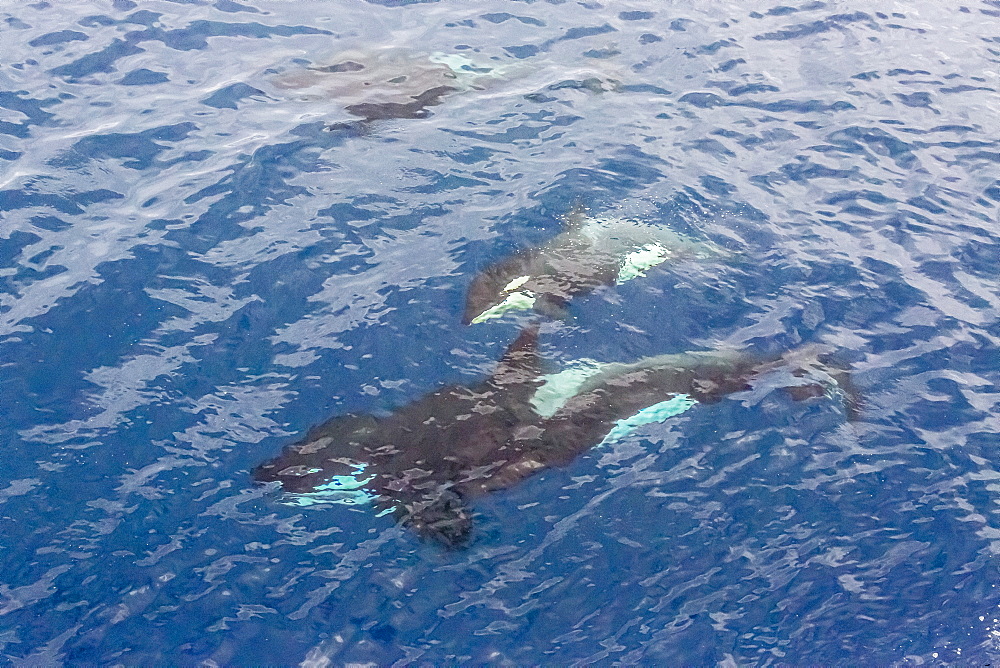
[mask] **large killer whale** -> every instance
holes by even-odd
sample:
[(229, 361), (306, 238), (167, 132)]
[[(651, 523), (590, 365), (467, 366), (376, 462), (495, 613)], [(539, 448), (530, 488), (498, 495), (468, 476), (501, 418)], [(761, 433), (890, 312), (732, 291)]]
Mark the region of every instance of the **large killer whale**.
[(699, 241), (663, 226), (613, 214), (591, 215), (582, 206), (577, 206), (563, 218), (563, 231), (539, 246), (522, 249), (511, 256), (486, 268), (475, 276), (467, 292), (463, 323), (474, 324), (501, 317), (509, 311), (530, 309), (555, 318), (565, 318), (568, 301), (602, 286), (620, 283), (645, 275), (646, 270), (665, 262), (718, 257), (724, 253), (708, 241)]
[(715, 403), (730, 394), (749, 389), (755, 380), (768, 377), (798, 400), (826, 396), (839, 398), (849, 420), (854, 418), (857, 404), (847, 371), (823, 362), (820, 348), (802, 348), (779, 355), (763, 356), (728, 350), (656, 356), (629, 363), (589, 363), (546, 376), (537, 349), (537, 326), (523, 331), (502, 357), (491, 377), (473, 386), (450, 385), (430, 393), (384, 417), (350, 414), (331, 418), (254, 470), (251, 477), (259, 483), (280, 483), (287, 502), (303, 505), (318, 503), (371, 504), (381, 514), (391, 514), (403, 525), (448, 547), (466, 544), (472, 533), (471, 499), (512, 485), (547, 468), (565, 465), (587, 449), (620, 438), (642, 424), (662, 421), (699, 403)]

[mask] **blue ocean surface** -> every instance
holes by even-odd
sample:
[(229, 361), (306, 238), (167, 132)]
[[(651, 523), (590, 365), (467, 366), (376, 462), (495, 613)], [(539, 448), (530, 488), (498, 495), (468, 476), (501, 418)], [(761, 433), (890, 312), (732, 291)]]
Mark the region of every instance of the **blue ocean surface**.
[[(614, 665), (986, 665), (1000, 660), (1000, 94), (1000, 3), (812, 1), (334, 0), (43, 0), (0, 7), (0, 656), (10, 665)], [(447, 548), (362, 505), (295, 505), (249, 473), (322, 421), (348, 413), (384, 416), (447, 384), (475, 385), (485, 379), (522, 328), (539, 321), (541, 353), (554, 372), (583, 360), (622, 362), (687, 351), (744, 350), (765, 356), (821, 343), (848, 367), (861, 402), (854, 421), (830, 396), (794, 401), (767, 375), (748, 390), (659, 419), (471, 503), (475, 527), (467, 546)], [(461, 324), (467, 289), (478, 271), (561, 233), (564, 215), (582, 204), (594, 214), (643, 220), (724, 250), (716, 260), (671, 262), (571, 301), (561, 320), (521, 311), (474, 325)], [(396, 85), (454, 83), (419, 100), (329, 83), (377, 61)]]

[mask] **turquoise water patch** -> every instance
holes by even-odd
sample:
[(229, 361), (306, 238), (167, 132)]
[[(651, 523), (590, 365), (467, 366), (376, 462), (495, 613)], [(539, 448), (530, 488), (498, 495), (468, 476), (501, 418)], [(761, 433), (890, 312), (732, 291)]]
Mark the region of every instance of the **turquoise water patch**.
[(461, 83), (466, 86), (471, 86), (485, 78), (491, 78), (495, 79), (516, 75), (519, 70), (525, 71), (525, 68), (514, 65), (498, 65), (494, 61), (489, 64), (472, 59), (465, 55), (456, 53), (435, 52), (428, 57), (429, 61), (447, 66)]
[(650, 406), (627, 418), (618, 420), (614, 426), (598, 447), (620, 440), (630, 434), (638, 428), (646, 424), (661, 423), (671, 417), (679, 415), (698, 403), (695, 399), (686, 394), (679, 394), (668, 400)]
[[(285, 496), (285, 502), (289, 505), (304, 507), (316, 505), (336, 504), (347, 505), (364, 505), (369, 504), (376, 500), (377, 496), (364, 487), (374, 479), (374, 474), (362, 479), (367, 464), (361, 463), (356, 465), (350, 474), (331, 477), (323, 484), (316, 487), (314, 491), (303, 493), (290, 493)], [(315, 470), (310, 473), (319, 472)]]

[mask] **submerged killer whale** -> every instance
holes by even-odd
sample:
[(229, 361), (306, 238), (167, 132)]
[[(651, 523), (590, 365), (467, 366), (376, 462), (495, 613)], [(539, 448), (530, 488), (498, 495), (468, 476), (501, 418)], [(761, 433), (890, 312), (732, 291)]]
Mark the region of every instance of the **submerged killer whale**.
[(852, 419), (857, 405), (847, 372), (822, 363), (815, 348), (804, 348), (784, 354), (762, 357), (729, 351), (656, 356), (628, 364), (593, 365), (563, 378), (563, 392), (548, 387), (563, 374), (543, 376), (537, 345), (537, 326), (524, 331), (508, 349), (490, 378), (474, 386), (450, 385), (426, 395), (384, 418), (352, 414), (336, 417), (312, 429), (303, 440), (285, 447), (281, 454), (257, 467), (252, 474), (257, 483), (279, 482), (292, 501), (306, 505), (320, 500), (344, 503), (372, 503), (381, 514), (390, 514), (419, 534), (449, 546), (460, 546), (470, 539), (473, 517), (467, 501), (492, 491), (508, 487), (548, 467), (565, 465), (593, 446), (618, 437), (641, 424), (659, 422), (699, 402), (714, 403), (729, 394), (749, 389), (751, 381), (771, 372), (784, 373), (780, 381), (795, 400), (837, 394), (844, 398), (848, 418)]
[[(294, 93), (306, 99), (321, 99), (336, 103), (348, 114), (359, 118), (363, 128), (372, 122), (393, 119), (421, 119), (431, 115), (429, 108), (439, 105), (451, 94), (472, 90), (481, 90), (511, 74), (511, 66), (480, 62), (458, 53), (423, 53), (393, 46), (384, 46), (339, 53), (333, 64), (294, 70), (280, 75), (272, 81), (273, 88)], [(349, 122), (329, 126), (334, 129), (353, 125)]]
[(578, 206), (564, 217), (564, 230), (541, 246), (520, 250), (510, 257), (486, 268), (474, 278), (468, 291), (463, 319), (465, 324), (478, 323), (501, 316), (511, 310), (532, 309), (548, 316), (560, 318), (565, 316), (567, 303), (571, 298), (589, 293), (601, 286), (620, 283), (645, 275), (645, 271), (664, 262), (717, 257), (722, 252), (709, 242), (697, 241), (665, 227), (613, 215), (591, 216)]

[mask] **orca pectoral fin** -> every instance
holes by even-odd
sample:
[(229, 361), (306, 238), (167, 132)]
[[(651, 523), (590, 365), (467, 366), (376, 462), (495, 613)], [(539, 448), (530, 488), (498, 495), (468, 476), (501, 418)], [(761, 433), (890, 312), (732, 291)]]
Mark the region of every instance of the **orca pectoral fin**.
[(393, 513), (399, 523), (412, 530), (424, 539), (432, 540), (448, 548), (460, 548), (466, 546), (471, 539), (473, 526), (472, 513), (460, 495), (449, 489), (438, 489), (417, 500), (397, 503)]

